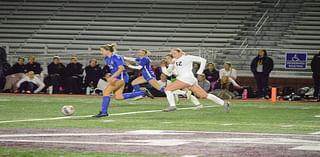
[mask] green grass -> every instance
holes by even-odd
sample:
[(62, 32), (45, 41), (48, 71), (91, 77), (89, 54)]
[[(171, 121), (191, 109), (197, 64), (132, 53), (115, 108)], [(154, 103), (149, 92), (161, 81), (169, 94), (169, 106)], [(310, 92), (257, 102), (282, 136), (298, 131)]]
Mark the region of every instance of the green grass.
[[(274, 133), (307, 134), (320, 131), (320, 118), (313, 117), (320, 114), (320, 104), (307, 102), (285, 102), (271, 103), (267, 101), (246, 101), (236, 100), (232, 102), (232, 109), (230, 113), (225, 113), (222, 107), (204, 108), (200, 110), (179, 110), (175, 112), (167, 113), (162, 112), (125, 115), (116, 115), (100, 119), (92, 118), (76, 118), (59, 120), (30, 122), (1, 123), (1, 121), (40, 118), (46, 118), (59, 117), (63, 116), (60, 110), (63, 105), (73, 105), (76, 110), (75, 116), (79, 116), (96, 114), (100, 110), (101, 97), (73, 96), (60, 96), (4, 95), (0, 95), (0, 129), (3, 128), (99, 128), (122, 129), (129, 129), (133, 130), (142, 129), (147, 130), (151, 129), (160, 130), (177, 130), (200, 131), (216, 131), (239, 132)], [(148, 99), (137, 101), (111, 101), (110, 114), (140, 111), (157, 110), (164, 109), (167, 105), (166, 98), (152, 100)], [(0, 148), (0, 156), (40, 156), (61, 156), (65, 157), (80, 156), (105, 156), (106, 154), (85, 152), (71, 152), (52, 150), (52, 151), (40, 149), (40, 150)], [(187, 101), (183, 98), (177, 108), (183, 108), (193, 106)], [(108, 156), (133, 156), (136, 154), (107, 154)], [(212, 105), (214, 104), (208, 101), (200, 100), (204, 106)], [(135, 156), (141, 156), (140, 154)]]
[[(181, 110), (176, 112), (168, 113), (161, 112), (111, 116), (106, 118), (97, 119), (93, 118), (81, 118), (47, 121), (28, 122), (6, 123), (0, 123), (0, 128), (101, 128), (124, 129), (150, 129), (173, 130), (217, 131), (249, 132), (284, 133), (308, 133), (320, 131), (320, 118), (313, 117), (320, 114), (320, 107), (319, 103), (280, 102), (273, 104), (266, 101), (257, 102), (251, 101), (233, 101), (232, 111), (229, 113), (225, 113), (222, 107), (206, 108), (197, 111), (193, 110)], [(59, 109), (64, 105), (73, 105), (76, 110), (75, 116), (90, 115), (95, 114), (100, 110), (101, 97), (61, 96), (16, 96), (0, 95), (0, 121), (39, 118), (47, 118), (63, 116)], [(119, 113), (150, 110), (158, 110), (164, 108), (167, 104), (165, 99), (146, 99), (138, 101), (111, 101), (110, 114)], [(177, 108), (191, 107), (192, 105), (183, 98)], [(210, 101), (200, 101), (205, 105), (213, 105)], [(110, 122), (105, 122), (105, 120), (113, 120)]]
[(19, 157), (67, 157), (162, 157), (164, 156), (156, 155), (149, 155), (135, 154), (117, 153), (119, 154), (113, 153), (108, 154), (96, 152), (89, 152), (71, 151), (57, 150), (37, 149), (38, 150), (31, 149), (27, 149), (7, 148), (1, 148), (0, 146), (0, 156), (3, 157), (12, 157), (10, 156)]

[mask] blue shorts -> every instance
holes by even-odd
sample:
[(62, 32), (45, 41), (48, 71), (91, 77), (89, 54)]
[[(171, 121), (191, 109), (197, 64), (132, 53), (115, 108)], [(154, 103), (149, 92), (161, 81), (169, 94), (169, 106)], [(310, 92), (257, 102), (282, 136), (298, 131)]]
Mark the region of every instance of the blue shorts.
[(122, 80), (127, 84), (129, 81), (129, 76), (127, 72), (123, 72), (123, 73), (116, 77), (117, 79)]
[(148, 81), (155, 79), (155, 74), (154, 73), (149, 71), (144, 71), (146, 72), (142, 72), (142, 75), (145, 80)]

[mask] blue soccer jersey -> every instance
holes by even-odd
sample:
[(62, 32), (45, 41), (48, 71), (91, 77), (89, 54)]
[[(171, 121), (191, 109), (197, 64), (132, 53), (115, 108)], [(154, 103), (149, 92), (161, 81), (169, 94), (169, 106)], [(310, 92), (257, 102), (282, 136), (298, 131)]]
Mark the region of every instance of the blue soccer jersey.
[[(112, 75), (118, 71), (119, 67), (119, 66), (123, 66), (125, 65), (123, 57), (117, 54), (113, 53), (111, 57), (105, 57), (104, 59), (105, 63), (109, 66)], [(129, 78), (128, 73), (124, 70), (120, 75), (116, 77), (117, 79), (124, 80), (126, 84), (127, 83), (128, 83)]]
[(153, 71), (152, 71), (150, 59), (147, 57), (138, 57), (136, 60), (137, 63), (141, 66), (142, 66), (141, 73), (142, 71), (142, 75), (146, 81), (148, 81), (154, 79), (155, 79), (155, 75)]

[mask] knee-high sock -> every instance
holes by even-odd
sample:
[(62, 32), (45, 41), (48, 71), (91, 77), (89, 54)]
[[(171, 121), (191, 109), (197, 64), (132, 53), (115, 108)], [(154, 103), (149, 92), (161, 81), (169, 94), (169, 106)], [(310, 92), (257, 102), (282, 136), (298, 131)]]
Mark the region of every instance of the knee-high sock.
[(170, 107), (175, 107), (175, 105), (176, 107), (175, 100), (173, 93), (170, 91), (165, 91), (166, 96)]
[(133, 91), (140, 91), (140, 86), (138, 85), (132, 85), (133, 89)]
[(102, 100), (101, 111), (103, 113), (108, 113), (108, 109), (110, 101), (110, 96), (103, 96)]
[(190, 96), (190, 101), (191, 101), (193, 105), (197, 106), (201, 104), (200, 103), (198, 99), (193, 95)]
[(212, 94), (208, 94), (207, 99), (208, 99), (220, 105), (224, 105), (224, 101), (218, 97)]
[(123, 94), (123, 98), (126, 99), (132, 98), (140, 96), (144, 96), (144, 92), (140, 91), (136, 91), (129, 93), (125, 93)]

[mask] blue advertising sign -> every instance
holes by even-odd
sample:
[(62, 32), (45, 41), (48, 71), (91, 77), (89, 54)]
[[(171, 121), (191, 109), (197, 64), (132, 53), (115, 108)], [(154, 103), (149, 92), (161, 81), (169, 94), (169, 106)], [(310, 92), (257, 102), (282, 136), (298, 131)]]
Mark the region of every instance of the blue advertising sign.
[(285, 68), (288, 69), (306, 69), (307, 67), (307, 53), (305, 52), (287, 52), (286, 55), (285, 64)]

